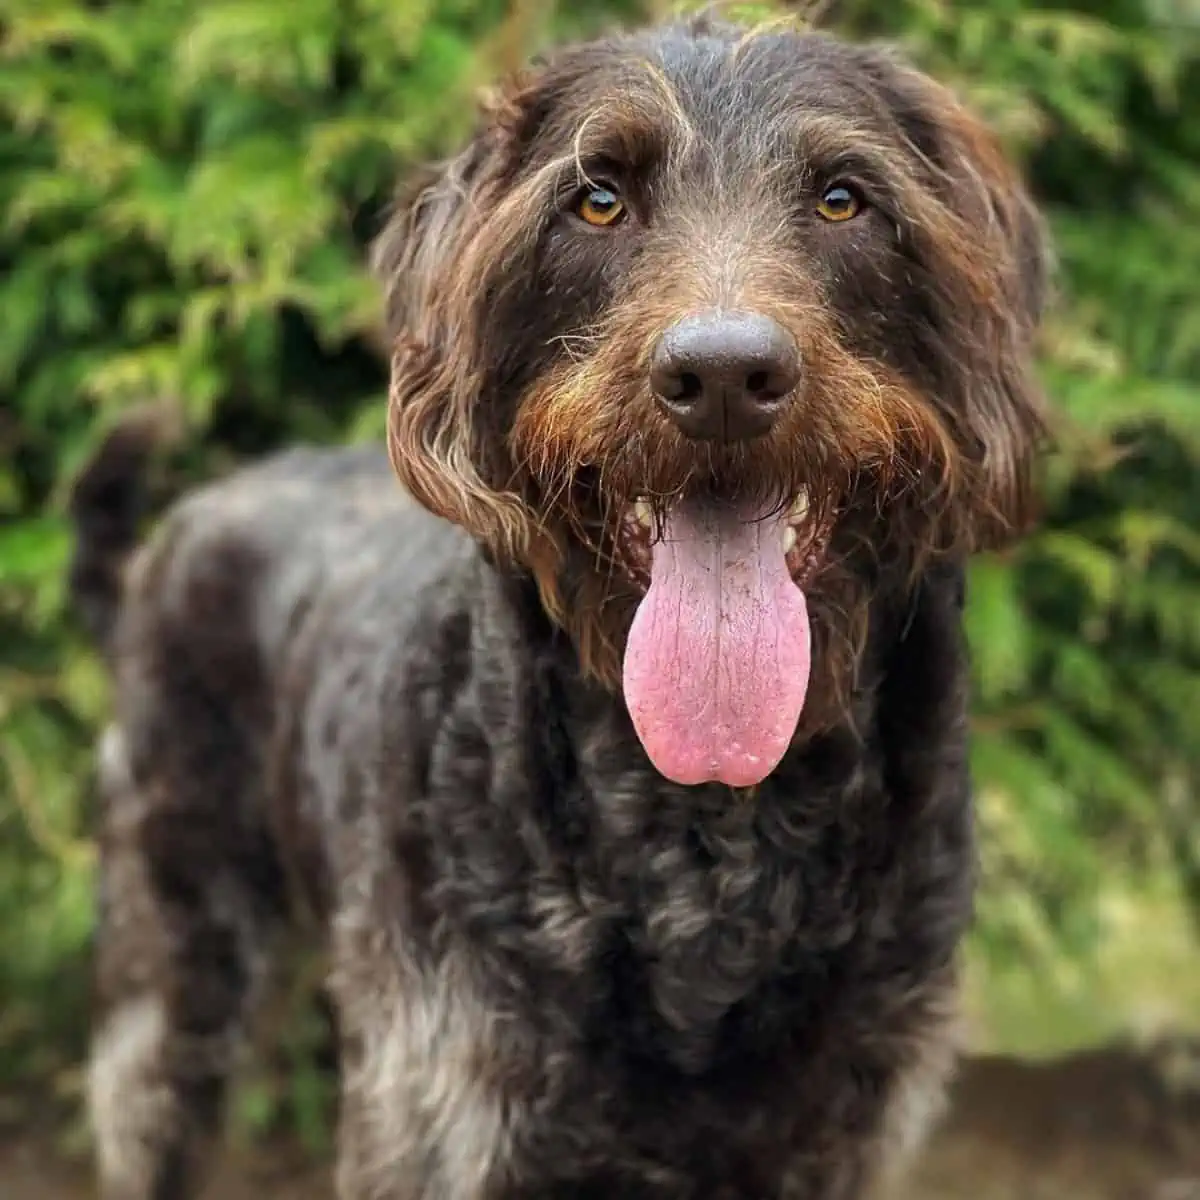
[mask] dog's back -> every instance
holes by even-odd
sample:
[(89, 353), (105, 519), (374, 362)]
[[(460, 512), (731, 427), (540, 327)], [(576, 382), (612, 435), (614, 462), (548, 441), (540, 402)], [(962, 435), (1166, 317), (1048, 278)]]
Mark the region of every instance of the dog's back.
[[(177, 764), (185, 778), (206, 779), (229, 809), (235, 799), (242, 812), (285, 806), (275, 758), (302, 749), (279, 744), (304, 724), (315, 675), (357, 677), (379, 662), (381, 647), (402, 648), (432, 600), (447, 595), (436, 583), (476, 551), (461, 532), (415, 505), (394, 480), (385, 452), (375, 446), (327, 449), (292, 448), (190, 491), (171, 505), (145, 540), (138, 540), (147, 505), (145, 479), (161, 429), (139, 417), (114, 429), (79, 478), (71, 502), (78, 537), (70, 577), (74, 606), (111, 662), (118, 724), (129, 740), (121, 752), (138, 771), (157, 771), (184, 748), (170, 732), (188, 728), (190, 762)], [(110, 764), (114, 750), (113, 733), (107, 741)]]
[(148, 503), (145, 478), (162, 431), (156, 422), (138, 417), (119, 425), (106, 439), (75, 483), (70, 510), (78, 534), (69, 578), (73, 604), (95, 640), (112, 655), (132, 639), (148, 600), (158, 612), (187, 623), (187, 640), (201, 659), (206, 648), (219, 656), (237, 648), (275, 665), (313, 603), (331, 588), (351, 589), (352, 583), (388, 576), (402, 608), (405, 592), (417, 595), (444, 557), (461, 555), (467, 539), (414, 504), (396, 483), (384, 452), (376, 446), (329, 449), (299, 448), (285, 451), (188, 493), (169, 508), (152, 537), (138, 545)]

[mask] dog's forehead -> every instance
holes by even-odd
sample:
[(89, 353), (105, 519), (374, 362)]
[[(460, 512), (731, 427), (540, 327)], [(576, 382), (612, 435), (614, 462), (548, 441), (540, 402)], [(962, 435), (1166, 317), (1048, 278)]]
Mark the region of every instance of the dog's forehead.
[(669, 30), (653, 40), (651, 58), (677, 91), (681, 102), (696, 111), (731, 116), (740, 111), (769, 114), (786, 108), (810, 106), (825, 109), (854, 108), (866, 95), (858, 53), (853, 46), (825, 35), (787, 32), (695, 36)]
[[(580, 130), (610, 123), (596, 117), (636, 112), (638, 124), (656, 126), (664, 143), (683, 134), (716, 150), (724, 161), (751, 159), (803, 141), (803, 130), (817, 117), (822, 130), (843, 129), (848, 140), (865, 133), (876, 146), (898, 132), (898, 105), (888, 93), (888, 66), (878, 57), (868, 62), (860, 48), (824, 34), (789, 32), (755, 32), (725, 28), (708, 34), (670, 27), (641, 37), (608, 42), (570, 63), (565, 91), (571, 102), (548, 117), (541, 134), (557, 149), (569, 141), (578, 149)], [(631, 107), (631, 96), (641, 101)]]
[(721, 38), (665, 39), (660, 52), (662, 70), (697, 132), (709, 142), (745, 149), (771, 145), (773, 133), (789, 140), (799, 136), (809, 118), (832, 118), (848, 129), (871, 129), (876, 136), (889, 124), (873, 81), (867, 79), (853, 47), (826, 36), (811, 34), (747, 34), (737, 41)]

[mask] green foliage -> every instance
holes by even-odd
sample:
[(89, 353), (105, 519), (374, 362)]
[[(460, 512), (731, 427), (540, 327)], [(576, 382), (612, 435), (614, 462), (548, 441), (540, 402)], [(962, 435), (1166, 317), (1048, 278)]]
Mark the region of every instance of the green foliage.
[[(452, 147), (470, 124), (472, 92), (535, 45), (638, 10), (635, 0), (588, 7), (481, 0), (216, 0), (200, 5), (179, 0), (9, 0), (0, 32), (0, 647), (0, 1079), (50, 1079), (71, 1092), (85, 1031), (86, 955), (91, 923), (90, 742), (106, 710), (105, 681), (64, 612), (64, 486), (99, 433), (126, 404), (169, 395), (189, 417), (186, 471), (200, 477), (289, 439), (355, 439), (379, 435), (386, 375), (375, 343), (376, 298), (363, 257), (399, 169)], [(1063, 416), (1062, 447), (1050, 468), (1048, 525), (1017, 552), (976, 564), (969, 615), (977, 678), (975, 750), (988, 859), (974, 961), (995, 990), (1033, 979), (1035, 998), (1086, 993), (1119, 911), (1104, 896), (1186, 895), (1200, 914), (1200, 851), (1194, 802), (1200, 746), (1200, 7), (1192, 0), (1112, 0), (1047, 9), (1028, 0), (847, 0), (834, 13), (848, 31), (895, 38), (974, 101), (1022, 158), (1051, 215), (1062, 264), (1062, 295), (1045, 336), (1044, 379)], [(289, 1099), (270, 1078), (249, 1094), (254, 1125), (269, 1124), (280, 1105), (313, 1129), (323, 1100), (301, 1073)], [(302, 1021), (288, 1055), (308, 1053)]]

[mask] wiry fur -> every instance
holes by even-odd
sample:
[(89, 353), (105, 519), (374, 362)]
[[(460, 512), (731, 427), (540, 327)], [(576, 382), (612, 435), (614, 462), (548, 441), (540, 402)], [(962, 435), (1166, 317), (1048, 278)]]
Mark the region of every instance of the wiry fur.
[[(198, 1188), (230, 1068), (267, 978), (276, 931), (303, 913), (325, 930), (343, 1068), (339, 1194), (347, 1200), (599, 1200), (603, 1198), (858, 1200), (918, 1141), (952, 1062), (956, 950), (970, 917), (974, 870), (961, 613), (965, 554), (1010, 538), (1029, 521), (1040, 408), (1029, 360), (1046, 274), (1037, 217), (991, 139), (944, 90), (882, 52), (803, 34), (698, 24), (564, 50), (501, 95), (464, 153), (399, 206), (377, 248), (395, 351), (389, 454), (414, 504), (377, 451), (292, 451), (183, 499), (127, 567), (140, 441), (127, 431), (109, 441), (78, 486), (78, 597), (114, 662), (118, 706), (104, 774), (98, 1017), (91, 1100), (109, 1200), (185, 1200)], [(807, 589), (816, 641), (810, 700), (790, 752), (753, 794), (670, 784), (651, 767), (614, 685), (632, 610), (645, 583), (619, 541), (621, 511), (649, 495), (661, 519), (677, 495), (753, 491), (782, 505), (802, 486), (830, 543)], [(688, 443), (655, 407), (645, 378), (655, 335), (669, 322), (706, 305), (765, 311), (796, 337), (805, 368), (795, 402), (766, 438), (731, 446)], [(563, 210), (571, 188), (600, 169), (616, 175), (635, 212), (618, 231), (581, 231)], [(821, 228), (809, 215), (814, 190), (836, 173), (860, 179), (872, 203), (850, 226)]]

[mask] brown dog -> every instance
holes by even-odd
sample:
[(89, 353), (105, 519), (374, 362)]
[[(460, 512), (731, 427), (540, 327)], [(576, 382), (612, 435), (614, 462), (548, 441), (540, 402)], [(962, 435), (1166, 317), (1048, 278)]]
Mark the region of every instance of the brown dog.
[(112, 1200), (181, 1200), (196, 1191), (235, 1053), (266, 979), (274, 934), (300, 912), (314, 913), (327, 941), (342, 1056), (340, 1194), (347, 1200), (609, 1200), (615, 1198), (858, 1200), (934, 1112), (950, 1060), (956, 950), (970, 917), (974, 869), (961, 615), (964, 557), (1026, 524), (1041, 407), (1030, 365), (1045, 276), (1039, 221), (993, 141), (945, 90), (885, 53), (816, 35), (692, 23), (565, 49), (506, 91), (469, 147), (400, 208), (378, 244), (395, 352), (389, 449), (413, 505), (376, 452), (294, 451), (183, 500), (129, 566), (143, 438), (135, 426), (117, 432), (78, 485), (76, 592), (115, 665), (119, 715), (105, 742), (99, 1021), (90, 1080), (103, 1180)]

